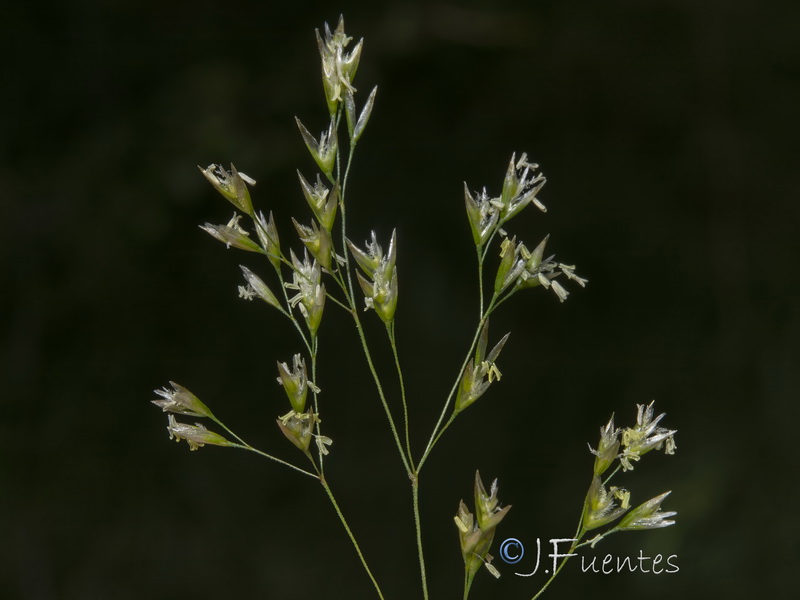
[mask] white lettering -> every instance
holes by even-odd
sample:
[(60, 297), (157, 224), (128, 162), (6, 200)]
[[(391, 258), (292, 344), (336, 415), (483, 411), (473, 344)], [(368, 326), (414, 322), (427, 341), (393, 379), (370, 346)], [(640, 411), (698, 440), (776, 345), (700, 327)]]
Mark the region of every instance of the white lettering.
[(559, 543), (569, 542), (572, 543), (578, 540), (571, 538), (569, 539), (551, 539), (550, 541), (553, 547), (553, 553), (547, 555), (553, 559), (553, 569), (552, 573), (556, 573), (555, 572), (557, 568), (557, 563), (559, 558), (564, 558), (576, 556), (578, 555), (576, 553), (560, 554), (558, 553), (558, 549), (557, 547)]
[(535, 567), (532, 572), (524, 574), (522, 573), (515, 573), (515, 575), (525, 577), (529, 577), (534, 575), (538, 570), (540, 562), (541, 548), (541, 542), (540, 538), (536, 538), (537, 546), (537, 552), (536, 563)]

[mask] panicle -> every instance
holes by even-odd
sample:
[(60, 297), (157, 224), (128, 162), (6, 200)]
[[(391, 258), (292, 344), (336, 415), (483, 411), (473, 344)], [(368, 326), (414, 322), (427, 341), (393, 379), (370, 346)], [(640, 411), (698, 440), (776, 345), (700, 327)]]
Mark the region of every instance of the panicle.
[(255, 220), (257, 227), (258, 236), (262, 246), (268, 258), (275, 269), (280, 267), (282, 254), (281, 253), (279, 236), (274, 221), (272, 212), (269, 213), (269, 220), (265, 219), (264, 215), (260, 212)]
[(601, 527), (617, 519), (626, 512), (629, 495), (625, 490), (613, 486), (607, 491), (598, 476), (594, 476), (586, 500), (583, 521), (583, 528), (587, 531)]
[(360, 138), (368, 122), (372, 112), (377, 92), (377, 85), (370, 94), (364, 106), (360, 115), (356, 118), (356, 111), (354, 95), (350, 89), (345, 92), (345, 110), (349, 135), (352, 143), (355, 144)]
[(338, 140), (335, 120), (331, 120), (328, 130), (321, 133), (319, 141), (311, 134), (298, 118), (295, 119), (302, 137), (310, 154), (324, 174), (332, 180), (338, 149)]
[(297, 413), (292, 411), (276, 421), (279, 428), (286, 437), (298, 448), (302, 451), (307, 454), (311, 441), (314, 436), (313, 430), (319, 420), (316, 414), (312, 411), (305, 413)]
[(618, 456), (620, 443), (619, 440), (620, 429), (615, 428), (613, 414), (609, 421), (605, 426), (600, 428), (601, 435), (597, 450), (589, 448), (595, 456), (594, 473), (595, 476), (600, 476), (611, 466)]
[(620, 522), (615, 528), (616, 531), (644, 530), (649, 529), (661, 528), (673, 525), (676, 521), (669, 519), (678, 513), (673, 511), (667, 512), (661, 512), (660, 507), (662, 503), (671, 492), (668, 491), (656, 497), (651, 499), (631, 510)]
[(210, 431), (202, 425), (198, 423), (193, 426), (185, 423), (177, 422), (173, 414), (168, 415), (168, 431), (170, 435), (170, 439), (174, 439), (178, 442), (185, 440), (188, 444), (192, 452), (207, 444), (222, 446), (231, 446), (233, 444), (220, 435)]
[(359, 41), (349, 54), (345, 50), (353, 38), (346, 35), (344, 29), (344, 18), (340, 17), (338, 24), (333, 33), (326, 22), (324, 26), (324, 36), (316, 29), (316, 36), (322, 64), (322, 71), (323, 85), (330, 114), (334, 115), (345, 91), (353, 93), (357, 90), (351, 85), (357, 70), (363, 45), (363, 39)]
[(510, 510), (511, 505), (501, 509), (498, 505), (497, 492), (497, 480), (492, 483), (491, 492), (487, 494), (480, 476), (476, 470), (475, 485), (475, 498), (477, 518), (469, 510), (464, 501), (460, 501), (458, 510), (454, 520), (459, 533), (460, 546), (467, 575), (472, 577), (484, 564), (495, 577), (499, 576), (497, 570), (490, 565), (492, 558), (488, 553), (495, 533), (496, 527)]
[(333, 243), (329, 231), (323, 227), (321, 230), (317, 225), (317, 222), (312, 220), (311, 228), (301, 224), (292, 218), (293, 223), (298, 233), (299, 238), (315, 259), (319, 262), (320, 266), (328, 271), (331, 271), (333, 258)]
[(239, 286), (240, 297), (249, 300), (257, 296), (268, 304), (282, 311), (284, 311), (277, 298), (264, 281), (246, 267), (241, 265), (240, 266), (248, 286)]
[(504, 180), (500, 202), (500, 224), (507, 222), (515, 216), (530, 203), (534, 203), (542, 212), (546, 212), (546, 207), (535, 197), (547, 181), (541, 173), (537, 173), (538, 164), (527, 161), (527, 154), (523, 153), (518, 161), (513, 154)]
[(501, 380), (502, 374), (496, 365), (496, 361), (510, 335), (508, 332), (494, 347), (488, 355), (484, 356), (488, 339), (488, 328), (489, 324), (487, 320), (480, 335), (475, 355), (467, 364), (457, 391), (454, 410), (456, 414), (464, 410), (481, 397), (495, 380)]
[(264, 249), (248, 237), (249, 233), (240, 226), (238, 223), (242, 216), (238, 214), (234, 214), (230, 221), (224, 225), (215, 225), (207, 223), (199, 227), (216, 239), (226, 244), (227, 248), (233, 247), (250, 252), (265, 253)]
[(494, 231), (498, 223), (499, 217), (499, 209), (488, 196), (485, 189), (475, 198), (470, 192), (465, 181), (464, 185), (465, 201), (468, 219), (473, 236), (474, 242), (479, 249), (484, 245)]
[(199, 400), (194, 394), (184, 387), (174, 382), (170, 381), (170, 385), (172, 389), (165, 387), (159, 390), (153, 392), (162, 398), (151, 401), (152, 403), (160, 407), (164, 412), (168, 412), (198, 417), (212, 417), (213, 415), (206, 405)]
[(305, 409), (308, 388), (314, 385), (308, 381), (305, 361), (300, 354), (295, 354), (293, 358), (293, 367), (291, 371), (286, 363), (277, 362), (279, 376), (277, 380), (283, 387), (288, 397), (293, 410), (297, 413), (303, 413)]
[(637, 405), (637, 424), (631, 428), (625, 428), (622, 432), (622, 440), (623, 452), (620, 458), (624, 470), (633, 470), (632, 461), (637, 461), (645, 454), (653, 449), (660, 449), (664, 446), (666, 454), (673, 454), (676, 447), (674, 440), (674, 435), (677, 431), (659, 427), (659, 423), (665, 415), (665, 412), (654, 418), (654, 400), (648, 405)]
[(360, 249), (347, 239), (347, 245), (357, 263), (368, 277), (362, 276), (360, 272), (356, 272), (359, 284), (365, 296), (365, 310), (374, 309), (381, 319), (387, 324), (393, 321), (396, 310), (398, 297), (398, 281), (396, 263), (397, 246), (396, 237), (396, 230), (393, 230), (388, 250), (385, 255), (382, 248), (378, 243), (376, 233), (371, 231), (371, 242), (365, 242), (365, 250)]
[(325, 186), (318, 173), (316, 182), (313, 186), (308, 182), (298, 170), (298, 176), (304, 196), (317, 219), (324, 229), (331, 232), (335, 220), (339, 199), (339, 185), (337, 181), (332, 190)]
[(321, 321), (325, 302), (325, 287), (321, 280), (321, 269), (319, 264), (315, 259), (313, 262), (309, 259), (308, 252), (304, 252), (304, 258), (301, 262), (291, 250), (291, 259), (293, 270), (293, 281), (284, 284), (287, 289), (297, 290), (297, 294), (290, 299), (290, 307), (298, 306), (301, 313), (305, 319), (311, 335), (315, 337)]
[(224, 169), (221, 165), (216, 164), (212, 164), (204, 169), (198, 166), (201, 172), (217, 191), (232, 204), (238, 209), (251, 216), (253, 215), (253, 208), (247, 184), (255, 185), (255, 181), (243, 173), (237, 171), (233, 163), (229, 171)]

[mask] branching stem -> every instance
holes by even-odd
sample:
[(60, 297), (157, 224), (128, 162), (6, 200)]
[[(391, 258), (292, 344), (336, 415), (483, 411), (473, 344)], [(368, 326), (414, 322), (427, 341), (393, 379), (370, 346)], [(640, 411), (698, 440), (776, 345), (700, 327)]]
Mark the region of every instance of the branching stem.
[(393, 354), (398, 376), (402, 402), (405, 438), (407, 456), (409, 460), (412, 470), (415, 470), (410, 443), (409, 422), (407, 401), (406, 396), (403, 373), (399, 359), (396, 342), (394, 321), (386, 324), (386, 328)]
[(424, 558), (422, 541), (421, 524), (419, 508), (419, 477), (415, 475), (412, 479), (412, 495), (416, 535), (417, 547), (420, 571), (421, 582), (424, 600), (428, 600), (429, 596), (428, 591), (425, 562)]
[(321, 475), (319, 479), (341, 522), (351, 542), (354, 547), (363, 567), (374, 586), (379, 598), (385, 600), (380, 587), (371, 571), (358, 543), (331, 490), (324, 476)]

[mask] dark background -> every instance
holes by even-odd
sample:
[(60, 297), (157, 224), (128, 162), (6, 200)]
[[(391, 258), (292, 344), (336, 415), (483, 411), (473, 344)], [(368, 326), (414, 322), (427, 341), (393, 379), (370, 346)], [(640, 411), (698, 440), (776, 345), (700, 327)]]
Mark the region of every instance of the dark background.
[[(273, 419), (288, 409), (273, 366), (301, 348), (291, 328), (263, 305), (237, 299), (240, 262), (268, 277), (266, 261), (224, 248), (196, 227), (203, 222), (225, 223), (232, 212), (194, 167), (231, 161), (259, 182), (252, 192), (258, 208), (274, 211), (285, 244), (291, 245), (290, 216), (309, 221), (293, 170), (314, 173), (293, 121), (296, 114), (316, 133), (326, 124), (313, 29), (345, 12), (349, 34), (367, 39), (356, 83), (362, 96), (379, 84), (377, 105), (355, 161), (349, 197), (351, 237), (362, 241), (374, 227), (382, 240), (398, 229), (400, 285), (398, 341), (408, 380), (415, 449), (422, 449), (469, 342), (477, 313), (473, 251), (463, 208), (462, 181), (497, 194), (511, 151), (527, 151), (549, 178), (541, 197), (549, 214), (528, 209), (508, 227), (532, 247), (548, 232), (551, 249), (591, 281), (564, 304), (538, 289), (513, 299), (493, 321), (493, 338), (513, 330), (500, 363), (504, 376), (444, 437), (422, 475), (422, 513), (432, 598), (459, 598), (463, 568), (452, 518), (461, 497), (470, 503), (474, 469), (500, 481), (500, 501), (514, 506), (496, 538), (519, 537), (532, 554), (536, 540), (570, 536), (593, 465), (586, 447), (612, 412), (629, 425), (639, 404), (655, 399), (668, 427), (679, 430), (677, 455), (650, 454), (622, 482), (639, 502), (671, 488), (665, 508), (680, 512), (674, 528), (611, 537), (595, 553), (678, 555), (679, 574), (590, 575), (571, 562), (548, 597), (784, 597), (799, 560), (797, 501), (798, 336), (797, 225), (800, 46), (797, 3), (664, 0), (421, 3), (119, 2), (82, 0), (66, 4), (19, 3), (3, 8), (3, 90), (0, 102), (0, 218), (2, 222), (2, 415), (0, 429), (0, 598), (29, 600), (131, 598), (369, 598), (375, 595), (324, 495), (315, 482), (246, 453), (210, 447), (193, 453), (169, 440), (151, 391), (173, 379), (192, 389), (250, 443), (302, 465), (301, 456), (277, 431)], [(335, 440), (327, 474), (388, 598), (420, 598), (408, 485), (348, 319), (330, 303), (322, 325), (320, 376), (326, 430)], [(472, 597), (530, 599), (545, 577), (520, 578), (498, 560), (503, 579), (478, 574)], [(363, 315), (393, 404), (398, 398), (380, 325), (373, 313)]]

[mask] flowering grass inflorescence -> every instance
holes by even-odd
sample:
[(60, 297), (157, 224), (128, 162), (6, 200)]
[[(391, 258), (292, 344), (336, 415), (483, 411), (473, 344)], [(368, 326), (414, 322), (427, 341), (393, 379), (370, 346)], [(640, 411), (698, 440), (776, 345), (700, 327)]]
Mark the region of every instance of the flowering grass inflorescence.
[[(288, 398), (288, 411), (276, 418), (277, 429), (306, 457), (308, 470), (252, 447), (217, 418), (192, 392), (176, 383), (155, 392), (160, 397), (152, 402), (168, 413), (169, 438), (186, 441), (192, 451), (209, 444), (251, 451), (319, 481), (344, 528), (379, 598), (385, 598), (325, 476), (325, 462), (334, 440), (322, 433), (323, 407), (316, 378), (321, 326), (326, 305), (341, 310), (352, 320), (403, 467), (409, 477), (422, 596), (429, 599), (419, 506), (420, 474), (434, 447), (459, 414), (477, 402), (502, 375), (497, 363), (509, 332), (490, 345), (489, 318), (507, 299), (524, 290), (539, 287), (552, 292), (562, 302), (568, 298), (567, 280), (583, 287), (588, 281), (575, 273), (575, 267), (545, 255), (548, 235), (532, 249), (506, 229), (530, 204), (546, 213), (538, 195), (547, 180), (525, 154), (512, 155), (498, 196), (491, 196), (485, 188), (475, 193), (464, 183), (465, 210), (476, 252), (479, 310), (475, 333), (424, 450), (415, 453), (410, 445), (408, 404), (395, 334), (395, 321), (398, 304), (397, 231), (383, 247), (374, 232), (362, 248), (347, 238), (347, 185), (355, 149), (365, 131), (376, 100), (377, 88), (373, 89), (359, 111), (353, 82), (361, 56), (363, 39), (348, 51), (351, 41), (341, 19), (333, 32), (327, 24), (317, 38), (329, 124), (317, 139), (297, 118), (299, 134), (319, 171), (309, 180), (298, 170), (299, 188), (311, 211), (310, 225), (292, 218), (299, 248), (284, 249), (271, 211), (268, 218), (254, 209), (249, 187), (256, 182), (232, 165), (229, 170), (215, 163), (200, 171), (236, 211), (226, 225), (205, 224), (201, 228), (228, 247), (264, 255), (273, 272), (271, 284), (249, 267), (241, 266), (244, 282), (237, 290), (244, 300), (260, 299), (292, 324), (303, 347), (287, 362), (277, 362), (277, 380)], [(650, 450), (664, 447), (667, 454), (675, 452), (674, 431), (658, 426), (664, 415), (653, 418), (653, 404), (639, 407), (635, 426), (618, 430), (612, 417), (601, 430), (592, 480), (585, 498), (572, 551), (586, 544), (595, 544), (613, 532), (666, 527), (675, 513), (659, 511), (668, 491), (630, 510), (630, 492), (607, 483), (621, 469), (627, 471)], [(464, 565), (463, 598), (468, 598), (474, 577), (483, 565), (496, 577), (501, 576), (489, 553), (496, 529), (512, 507), (500, 507), (496, 479), (487, 492), (477, 471), (474, 486), (475, 515), (461, 500), (455, 518)], [(396, 368), (402, 404), (401, 416), (387, 404), (384, 377), (376, 368), (362, 322), (362, 310), (373, 310), (384, 325)], [(225, 433), (215, 433), (199, 423), (193, 425), (178, 421), (175, 415), (209, 419)], [(498, 258), (498, 266), (487, 286), (485, 272), (491, 253)], [(563, 563), (533, 598), (538, 597), (560, 571)], [(587, 533), (611, 525), (609, 529), (588, 539)], [(602, 476), (617, 462), (615, 470), (603, 481)]]

